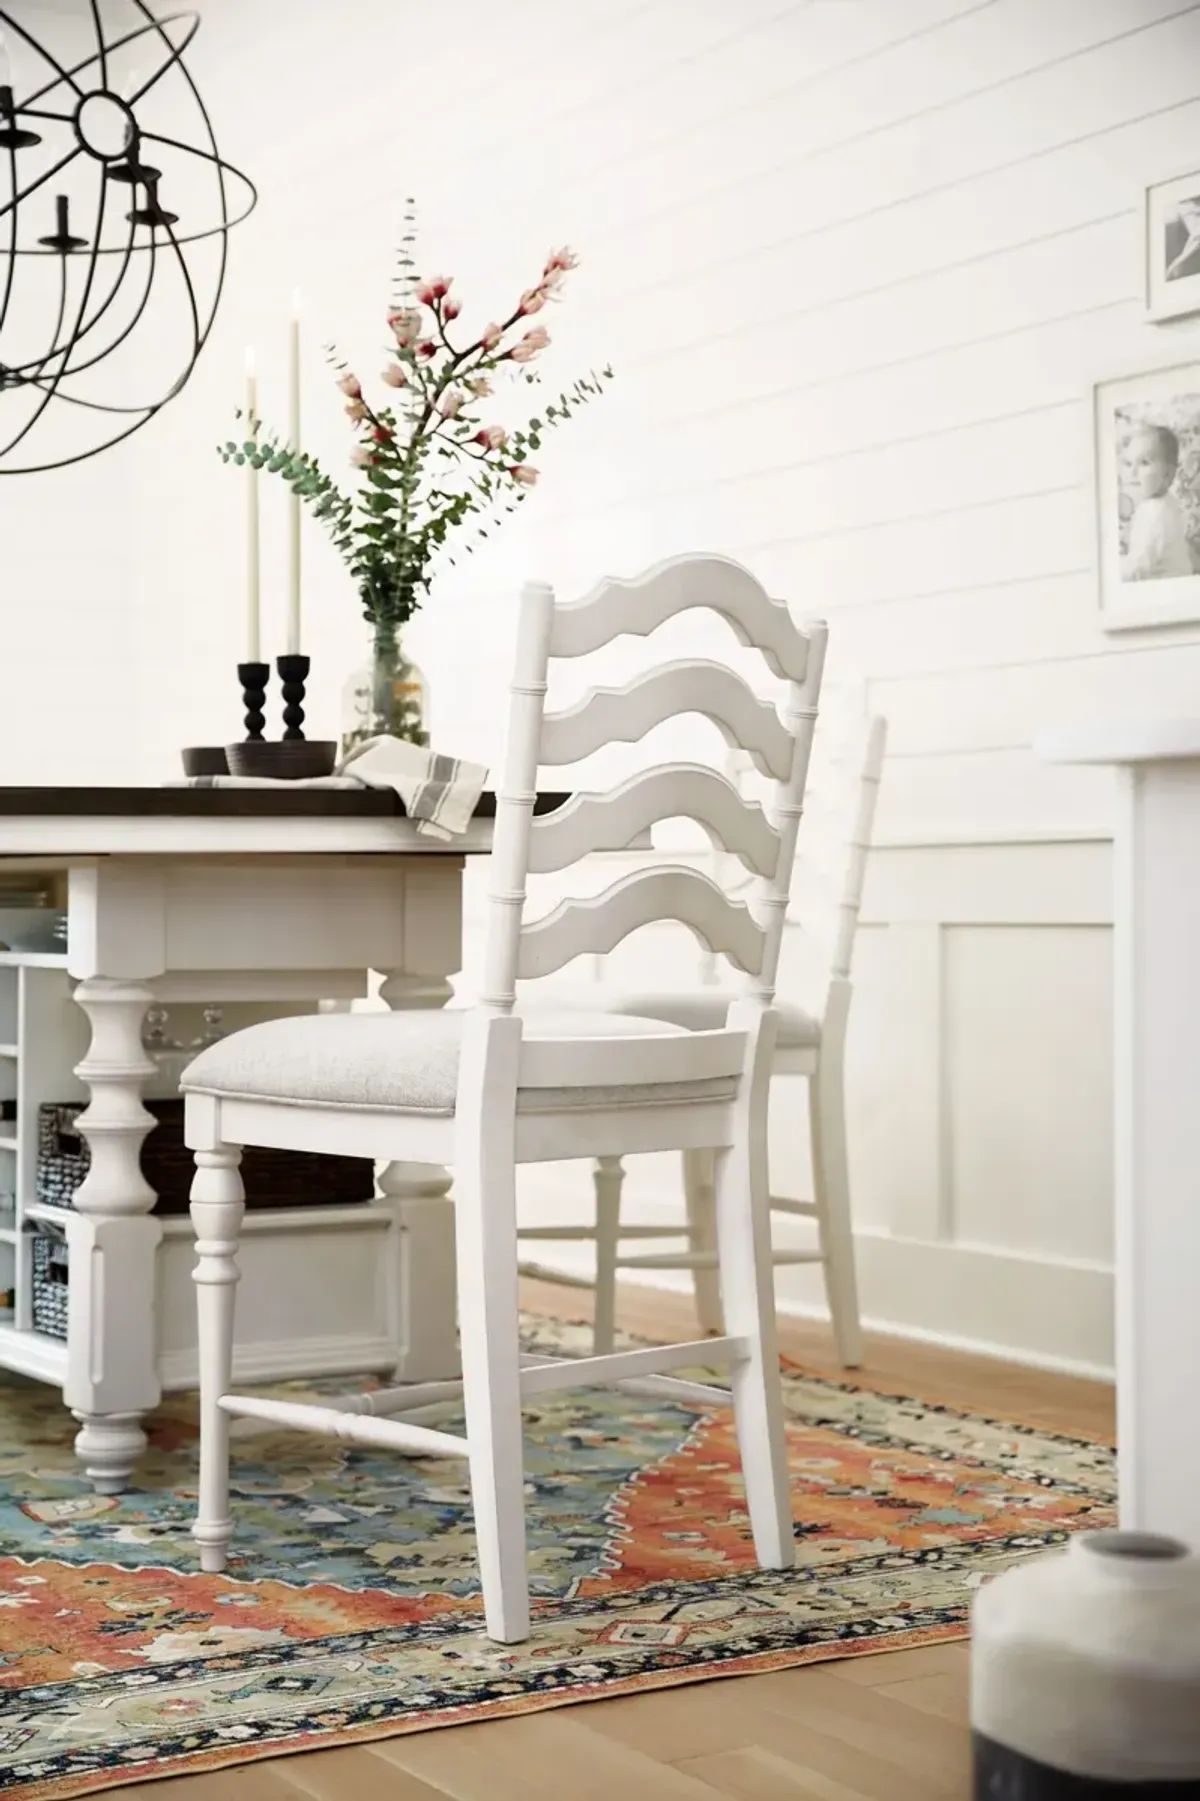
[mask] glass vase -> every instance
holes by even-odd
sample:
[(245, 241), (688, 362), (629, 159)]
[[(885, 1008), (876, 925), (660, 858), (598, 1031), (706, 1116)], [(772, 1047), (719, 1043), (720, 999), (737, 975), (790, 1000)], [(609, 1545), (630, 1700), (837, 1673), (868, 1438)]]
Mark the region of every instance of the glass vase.
[(388, 736), (424, 747), (428, 745), (428, 694), (426, 678), (404, 649), (399, 630), (378, 625), (374, 631), (369, 659), (351, 674), (343, 687), (341, 749), (343, 756), (373, 737)]

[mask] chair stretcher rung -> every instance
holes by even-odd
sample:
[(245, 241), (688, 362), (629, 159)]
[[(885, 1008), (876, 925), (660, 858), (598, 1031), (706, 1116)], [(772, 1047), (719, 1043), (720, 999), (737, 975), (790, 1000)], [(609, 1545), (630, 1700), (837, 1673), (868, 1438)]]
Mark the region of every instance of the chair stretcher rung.
[(319, 1404), (335, 1411), (378, 1417), (389, 1417), (449, 1401), (462, 1400), (462, 1379), (448, 1380), (400, 1386), (372, 1391), (356, 1391), (334, 1396), (323, 1396)]
[(589, 1288), (595, 1286), (591, 1276), (568, 1272), (532, 1261), (523, 1261), (518, 1264), (518, 1274), (524, 1278), (540, 1280), (562, 1286)]
[(623, 1393), (693, 1402), (709, 1405), (732, 1406), (732, 1395), (730, 1391), (716, 1387), (664, 1376), (648, 1376), (619, 1382), (616, 1386)]
[(704, 1368), (713, 1363), (742, 1363), (750, 1354), (750, 1341), (743, 1336), (727, 1336), (592, 1357), (559, 1359), (522, 1358), (521, 1387), (523, 1395), (594, 1384), (615, 1385), (623, 1380), (654, 1376), (675, 1368)]
[(717, 1253), (710, 1251), (691, 1252), (682, 1250), (677, 1252), (664, 1252), (624, 1255), (618, 1254), (615, 1260), (617, 1268), (670, 1269), (693, 1269), (716, 1268), (718, 1264)]
[[(517, 1235), (518, 1240), (534, 1240), (576, 1242), (594, 1242), (597, 1235), (595, 1227), (590, 1226), (534, 1227), (519, 1228)], [(619, 1231), (620, 1239), (677, 1238), (687, 1236), (687, 1227), (682, 1221), (674, 1226), (622, 1226)]]
[(409, 1425), (395, 1420), (342, 1412), (337, 1409), (309, 1404), (229, 1395), (221, 1398), (219, 1404), (222, 1410), (237, 1417), (265, 1420), (278, 1425), (352, 1443), (429, 1455), (463, 1456), (468, 1452), (466, 1439), (416, 1425)]
[(769, 1204), (771, 1211), (802, 1217), (818, 1217), (818, 1211), (815, 1201), (778, 1197), (771, 1197)]

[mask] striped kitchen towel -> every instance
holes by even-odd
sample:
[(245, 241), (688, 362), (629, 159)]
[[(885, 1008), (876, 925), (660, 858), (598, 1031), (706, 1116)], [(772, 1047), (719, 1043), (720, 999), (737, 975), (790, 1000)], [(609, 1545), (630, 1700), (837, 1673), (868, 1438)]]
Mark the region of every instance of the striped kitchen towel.
[(386, 735), (369, 739), (352, 749), (339, 766), (338, 775), (372, 787), (393, 789), (402, 799), (407, 815), (415, 821), (417, 831), (446, 841), (465, 832), (473, 816), (488, 773), (486, 767), (454, 758)]
[(308, 788), (348, 790), (360, 787), (391, 788), (400, 798), (418, 833), (447, 842), (466, 831), (472, 819), (488, 774), (487, 768), (386, 736), (366, 740), (343, 759), (334, 775), (280, 782), (272, 778), (225, 775), (193, 777), (178, 785), (208, 788)]

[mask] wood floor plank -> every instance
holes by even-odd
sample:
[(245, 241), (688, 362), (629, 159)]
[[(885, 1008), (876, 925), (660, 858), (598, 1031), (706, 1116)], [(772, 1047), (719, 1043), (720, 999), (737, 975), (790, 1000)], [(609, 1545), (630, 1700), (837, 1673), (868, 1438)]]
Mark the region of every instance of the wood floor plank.
[(311, 1753), (287, 1760), (284, 1773), (296, 1785), (297, 1801), (301, 1795), (308, 1801), (443, 1801), (446, 1791), (435, 1787), (394, 1763), (374, 1755), (375, 1746), (367, 1745)]
[(303, 1792), (287, 1780), (286, 1767), (289, 1761), (281, 1759), (161, 1781), (131, 1785), (107, 1791), (108, 1801), (303, 1801)]
[(421, 1778), (453, 1801), (568, 1801), (703, 1801), (713, 1801), (705, 1783), (627, 1746), (592, 1735), (570, 1710), (498, 1721), (441, 1732), (423, 1733), (383, 1742), (373, 1748), (377, 1756)]
[(668, 1689), (641, 1695), (583, 1704), (574, 1713), (589, 1730), (670, 1764), (691, 1756), (716, 1755), (752, 1746), (763, 1723), (753, 1701), (751, 1680), (706, 1682), (701, 1685)]
[(901, 1681), (908, 1677), (966, 1670), (969, 1664), (969, 1642), (965, 1639), (937, 1645), (855, 1657), (829, 1663), (824, 1667), (841, 1681), (868, 1686), (878, 1686)]
[(970, 1761), (970, 1741), (965, 1718), (955, 1722), (927, 1714), (922, 1715), (883, 1693), (879, 1686), (850, 1687), (819, 1666), (773, 1672), (759, 1679), (756, 1703), (769, 1711), (778, 1711), (792, 1728), (809, 1729), (871, 1754), (923, 1778), (930, 1789), (945, 1792), (966, 1792)]
[(866, 1732), (852, 1743), (845, 1732), (829, 1735), (806, 1719), (793, 1718), (761, 1704), (756, 1690), (766, 1677), (749, 1677), (590, 1706), (588, 1725), (599, 1734), (615, 1737), (662, 1763), (682, 1767), (702, 1756), (726, 1756), (756, 1748), (797, 1764), (827, 1781), (860, 1792), (865, 1801), (941, 1801), (942, 1795), (963, 1793), (932, 1783), (925, 1771), (915, 1774), (888, 1753), (888, 1748), (865, 1744)]
[(816, 1771), (757, 1747), (740, 1751), (687, 1760), (675, 1766), (701, 1779), (728, 1801), (868, 1801), (862, 1791), (825, 1777)]
[(920, 1713), (929, 1714), (954, 1723), (960, 1723), (969, 1713), (969, 1670), (965, 1667), (958, 1671), (936, 1672), (910, 1677), (896, 1683), (876, 1686), (873, 1691)]

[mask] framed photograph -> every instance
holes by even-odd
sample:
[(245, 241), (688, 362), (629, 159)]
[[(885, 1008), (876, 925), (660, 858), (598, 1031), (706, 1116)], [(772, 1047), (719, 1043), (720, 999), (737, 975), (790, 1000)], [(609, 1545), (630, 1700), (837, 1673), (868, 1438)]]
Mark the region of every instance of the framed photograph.
[(1200, 339), (1195, 339), (1189, 356), (1151, 368), (1098, 380), (1091, 388), (1090, 426), (1099, 605), (1103, 627), (1112, 631), (1200, 621)]
[(1146, 190), (1144, 204), (1145, 290), (1147, 313), (1151, 319), (1162, 321), (1186, 316), (1200, 311), (1200, 171), (1155, 184)]

